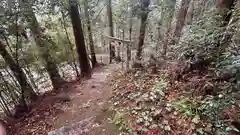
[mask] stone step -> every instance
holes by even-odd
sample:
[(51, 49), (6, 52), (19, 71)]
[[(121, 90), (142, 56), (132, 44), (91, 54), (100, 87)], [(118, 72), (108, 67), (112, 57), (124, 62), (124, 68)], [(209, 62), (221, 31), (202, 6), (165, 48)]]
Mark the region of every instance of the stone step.
[(80, 121), (72, 124), (70, 125), (65, 126), (55, 130), (48, 133), (48, 135), (84, 135), (88, 133), (91, 129), (94, 121), (96, 117), (94, 116), (95, 117), (90, 117)]

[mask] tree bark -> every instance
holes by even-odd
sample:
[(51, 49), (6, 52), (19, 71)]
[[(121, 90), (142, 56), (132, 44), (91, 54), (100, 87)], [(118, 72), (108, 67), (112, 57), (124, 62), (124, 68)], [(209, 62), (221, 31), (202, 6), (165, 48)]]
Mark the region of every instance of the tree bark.
[(96, 67), (97, 65), (97, 61), (95, 53), (93, 38), (92, 34), (92, 30), (90, 18), (89, 13), (88, 0), (85, 0), (84, 3), (84, 10), (87, 23), (87, 27), (88, 33), (89, 43), (91, 55), (91, 59), (92, 67)]
[(55, 89), (59, 88), (59, 87), (64, 81), (61, 77), (58, 71), (58, 68), (53, 58), (50, 53), (51, 53), (51, 49), (50, 48), (53, 44), (52, 45), (53, 41), (48, 36), (44, 35), (42, 30), (39, 25), (35, 15), (33, 11), (32, 5), (29, 1), (25, 0), (26, 1), (22, 1), (23, 6), (22, 9), (27, 11), (24, 11), (24, 15), (27, 21), (33, 37), (39, 49), (41, 57), (42, 57), (45, 62), (45, 67), (50, 77), (52, 84)]
[[(162, 43), (163, 45), (162, 44), (163, 48), (162, 47), (163, 52), (162, 54), (165, 58), (167, 51), (168, 43), (170, 35), (172, 23), (175, 10), (176, 0), (171, 0), (171, 2), (167, 4), (168, 10), (167, 8), (166, 13), (170, 13), (169, 14), (166, 18), (168, 19), (166, 19), (167, 21), (166, 26), (167, 30), (166, 32)], [(159, 30), (159, 33), (161, 36), (160, 32)]]
[(186, 25), (191, 25), (193, 21), (194, 9), (194, 0), (191, 0), (188, 10), (186, 17), (186, 21), (185, 22)]
[(162, 32), (163, 25), (162, 27), (163, 23), (163, 19), (164, 21), (163, 14), (163, 9), (161, 12), (161, 18), (157, 23), (157, 34), (158, 38), (157, 41), (158, 45), (157, 43), (155, 50), (156, 48), (156, 53), (158, 52), (160, 45), (161, 47), (162, 42), (163, 38), (162, 40), (163, 36), (163, 30)]
[(134, 67), (138, 68), (141, 67), (142, 53), (144, 42), (146, 27), (147, 23), (147, 19), (149, 11), (148, 6), (149, 8), (150, 0), (141, 0), (141, 20), (140, 29), (139, 38), (137, 52), (136, 56), (136, 60), (133, 66)]
[[(111, 0), (107, 0), (107, 12), (108, 20), (109, 34), (110, 37), (114, 37), (113, 26), (112, 11), (112, 2)], [(109, 47), (110, 59), (109, 63), (112, 63), (112, 60), (115, 59), (116, 56), (115, 51), (115, 46), (110, 43), (112, 42), (109, 42)]]
[(62, 12), (62, 20), (63, 18), (62, 24), (65, 31), (66, 36), (68, 41), (72, 56), (73, 60), (73, 64), (72, 62), (73, 66), (74, 71), (75, 70), (77, 78), (78, 77), (80, 77), (80, 74), (77, 67), (76, 58), (74, 54), (74, 50), (70, 39), (69, 36), (66, 26), (66, 20), (65, 22), (64, 12)]
[(27, 78), (25, 74), (19, 65), (17, 64), (16, 63), (12, 57), (6, 49), (5, 46), (7, 46), (3, 43), (4, 42), (0, 40), (0, 53), (3, 58), (9, 67), (12, 71), (18, 82), (21, 88), (22, 92), (21, 95), (22, 93), (23, 99), (21, 99), (25, 101), (26, 98), (31, 100), (35, 100), (37, 96), (37, 95), (34, 91), (31, 86), (27, 81)]
[[(124, 47), (125, 45), (123, 41), (122, 44), (118, 44), (121, 45), (122, 50), (121, 53), (122, 53), (120, 58), (122, 67), (123, 70), (124, 68), (124, 63), (123, 65), (124, 61), (123, 62), (124, 57), (123, 54), (124, 56), (123, 51), (124, 53)], [(124, 41), (125, 37), (125, 31), (123, 27), (122, 32), (122, 38)]]
[[(116, 51), (117, 55), (115, 59), (116, 62), (120, 62), (121, 61), (120, 50), (121, 44), (122, 43), (118, 42), (114, 45), (116, 45), (116, 49), (117, 53)], [(116, 37), (120, 39), (122, 38), (121, 35), (121, 28), (118, 26), (116, 26)]]
[[(127, 56), (126, 67), (127, 71), (128, 71), (130, 67), (129, 64), (130, 66), (131, 56), (131, 45), (133, 44), (129, 43), (127, 45)], [(133, 15), (132, 11), (132, 7), (130, 7), (129, 16), (129, 38), (130, 42), (132, 39), (132, 18), (133, 17), (132, 13)]]
[(80, 16), (78, 8), (78, 4), (76, 0), (69, 0), (69, 10), (72, 23), (73, 30), (74, 34), (75, 40), (77, 51), (77, 52), (79, 59), (80, 66), (81, 72), (81, 76), (83, 77), (87, 77), (87, 78), (91, 77), (91, 69), (90, 64), (88, 59), (88, 55), (86, 50), (84, 38), (82, 27)]
[[(202, 6), (198, 9), (200, 9), (199, 15), (202, 16), (203, 16), (204, 13), (206, 9), (206, 4), (208, 0), (203, 0), (200, 2), (200, 6)], [(202, 7), (202, 8), (201, 9), (201, 7)]]
[(174, 45), (174, 44), (178, 43), (179, 39), (181, 35), (182, 29), (183, 29), (186, 17), (189, 5), (191, 0), (182, 0), (181, 2), (181, 6), (179, 11), (176, 17), (176, 27), (174, 31), (173, 32), (173, 37), (170, 42), (170, 44)]

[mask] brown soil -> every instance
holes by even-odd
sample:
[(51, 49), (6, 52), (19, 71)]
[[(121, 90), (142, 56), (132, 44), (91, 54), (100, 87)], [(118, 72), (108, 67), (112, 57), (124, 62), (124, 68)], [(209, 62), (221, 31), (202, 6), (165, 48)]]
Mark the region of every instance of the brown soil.
[[(52, 131), (54, 131), (50, 133), (61, 131), (58, 129), (62, 127), (66, 127), (70, 130), (68, 131), (65, 130), (62, 134), (67, 135), (78, 135), (82, 134), (87, 135), (113, 135), (117, 134), (117, 130), (114, 124), (108, 123), (108, 118), (112, 116), (113, 112), (108, 110), (109, 106), (108, 99), (112, 96), (112, 91), (110, 87), (106, 84), (110, 77), (111, 72), (116, 69), (117, 65), (111, 65), (109, 66), (96, 68), (93, 73), (92, 78), (88, 80), (84, 80), (80, 82), (69, 83), (64, 87), (63, 92), (69, 95), (72, 101), (68, 102), (62, 102), (58, 100), (53, 100), (59, 93), (52, 92), (40, 97), (35, 106), (33, 110), (24, 118), (17, 120), (10, 120), (12, 124), (9, 128), (9, 135), (45, 135)], [(82, 127), (81, 123), (85, 123), (84, 126), (86, 127)], [(77, 131), (82, 130), (81, 132), (73, 132), (73, 130)]]

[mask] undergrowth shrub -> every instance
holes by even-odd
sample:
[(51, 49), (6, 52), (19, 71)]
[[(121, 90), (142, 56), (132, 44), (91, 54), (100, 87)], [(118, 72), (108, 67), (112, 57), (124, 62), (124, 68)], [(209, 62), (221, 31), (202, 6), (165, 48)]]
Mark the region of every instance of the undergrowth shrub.
[(178, 44), (170, 47), (175, 51), (173, 56), (171, 56), (186, 62), (191, 63), (195, 63), (199, 61), (208, 61), (208, 65), (215, 68), (217, 64), (221, 63), (223, 61), (232, 56), (239, 56), (239, 36), (236, 36), (240, 34), (237, 30), (240, 25), (239, 17), (240, 19), (240, 13), (239, 9), (235, 9), (232, 14), (232, 17), (228, 25), (222, 25), (226, 22), (220, 21), (221, 16), (217, 15), (214, 10), (210, 11), (202, 17), (202, 19), (196, 21), (191, 25), (186, 26), (183, 31), (183, 34)]
[(226, 78), (231, 80), (229, 80), (233, 85), (234, 89), (237, 90), (240, 88), (240, 56), (233, 56), (229, 57), (224, 60), (221, 63), (220, 62), (216, 71), (216, 75), (219, 76), (225, 76), (229, 78)]
[(222, 135), (226, 134), (230, 131), (239, 131), (231, 126), (230, 126), (226, 120), (221, 115), (224, 109), (228, 108), (235, 104), (235, 101), (231, 94), (226, 94), (224, 95), (220, 94), (217, 96), (207, 96), (201, 100), (196, 98), (194, 99), (190, 99), (186, 97), (181, 97), (178, 99), (172, 102), (171, 105), (176, 111), (180, 112), (185, 115), (193, 118), (193, 122), (197, 124), (200, 122), (194, 119), (199, 118), (202, 120), (206, 121), (212, 125), (212, 131), (220, 135)]

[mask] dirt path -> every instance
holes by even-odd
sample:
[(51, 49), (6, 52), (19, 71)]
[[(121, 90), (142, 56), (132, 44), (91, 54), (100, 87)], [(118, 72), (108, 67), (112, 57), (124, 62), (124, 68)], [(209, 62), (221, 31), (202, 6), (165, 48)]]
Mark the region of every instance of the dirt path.
[(111, 88), (106, 84), (109, 76), (113, 70), (117, 68), (116, 64), (105, 67), (96, 69), (93, 74), (91, 79), (84, 81), (80, 84), (76, 84), (71, 86), (69, 94), (72, 99), (69, 103), (63, 104), (62, 108), (63, 108), (64, 112), (59, 115), (54, 121), (54, 126), (55, 131), (50, 132), (49, 135), (115, 135), (117, 130), (116, 130), (114, 125), (107, 122), (108, 117), (110, 117), (112, 113), (107, 110), (107, 100), (111, 97), (112, 93)]

